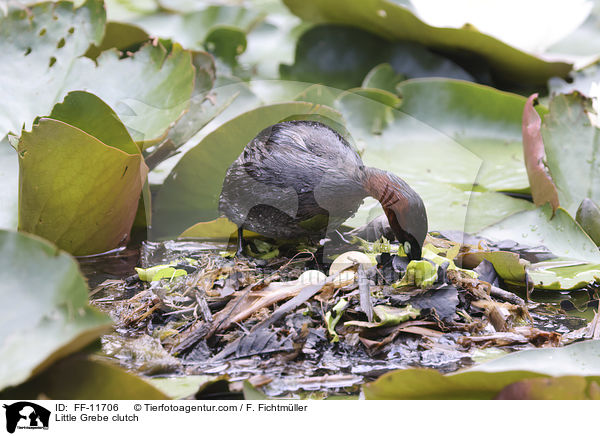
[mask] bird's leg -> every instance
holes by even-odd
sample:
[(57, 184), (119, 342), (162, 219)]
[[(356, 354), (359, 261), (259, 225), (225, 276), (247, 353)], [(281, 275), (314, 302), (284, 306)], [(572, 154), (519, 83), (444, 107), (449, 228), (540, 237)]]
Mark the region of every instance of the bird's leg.
[(243, 254), (244, 247), (243, 240), (243, 226), (239, 226), (238, 228), (237, 243), (236, 257), (241, 257)]

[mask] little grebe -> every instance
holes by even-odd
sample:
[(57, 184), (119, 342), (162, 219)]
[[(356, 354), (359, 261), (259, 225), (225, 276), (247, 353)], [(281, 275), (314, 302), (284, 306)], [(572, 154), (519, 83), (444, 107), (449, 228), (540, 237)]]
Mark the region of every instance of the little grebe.
[(428, 228), (426, 211), (421, 197), (404, 181), (392, 173), (375, 168), (365, 167), (360, 157), (341, 135), (322, 123), (310, 121), (290, 121), (276, 124), (263, 130), (249, 143), (227, 172), (220, 197), (219, 210), (238, 226), (239, 245), (243, 227), (269, 237), (287, 239), (302, 237), (321, 238), (329, 231), (335, 229), (356, 212), (365, 197), (372, 196), (380, 202), (396, 237), (404, 246), (405, 251), (410, 259), (420, 259), (423, 244)]

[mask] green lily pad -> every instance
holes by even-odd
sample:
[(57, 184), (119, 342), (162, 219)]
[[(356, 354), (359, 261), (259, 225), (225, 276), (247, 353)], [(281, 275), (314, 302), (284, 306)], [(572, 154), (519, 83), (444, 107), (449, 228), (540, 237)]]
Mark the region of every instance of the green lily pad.
[[(516, 212), (533, 208), (531, 203), (504, 195), (497, 191), (525, 191), (529, 186), (524, 166), (521, 139), (521, 114), (526, 100), (522, 97), (502, 92), (480, 85), (448, 79), (419, 79), (402, 82), (398, 87), (402, 100), (398, 109), (382, 108), (382, 104), (355, 94), (347, 93), (338, 98), (335, 106), (343, 115), (353, 139), (359, 149), (364, 149), (363, 158), (365, 164), (390, 171), (405, 179), (423, 198), (427, 210), (430, 229), (476, 231)], [(382, 213), (379, 204), (374, 200), (366, 203), (347, 224), (359, 227)], [(384, 113), (385, 118), (377, 123), (372, 114)]]
[(49, 243), (39, 238), (19, 233), (0, 230), (0, 263), (2, 270), (7, 272), (0, 286), (0, 301), (10, 305), (10, 309), (3, 316), (0, 326), (0, 353), (3, 357), (0, 363), (0, 390), (20, 384), (66, 355), (81, 349), (110, 328), (111, 322), (109, 317), (88, 305), (88, 289), (75, 260)]
[(407, 78), (404, 74), (397, 73), (389, 63), (383, 63), (374, 67), (368, 72), (363, 81), (362, 87), (367, 88), (376, 88), (385, 90), (391, 93), (397, 93), (397, 86)]
[(122, 52), (125, 51), (135, 51), (145, 42), (149, 39), (149, 35), (144, 30), (137, 26), (128, 23), (108, 22), (105, 28), (105, 33), (101, 42), (98, 46), (94, 45), (89, 48), (85, 55), (91, 59), (95, 59), (104, 51), (113, 48), (115, 48)]
[(215, 5), (205, 4), (196, 6), (194, 10), (181, 13), (170, 13), (164, 12), (144, 15), (135, 18), (131, 21), (142, 28), (150, 34), (176, 41), (187, 49), (200, 50), (206, 49), (204, 43), (211, 32), (216, 26), (226, 26), (235, 27), (246, 34), (252, 27), (264, 19), (265, 14), (252, 8), (234, 5)]
[(499, 251), (483, 252), (469, 252), (464, 258), (476, 258), (478, 263), (483, 260), (487, 260), (493, 265), (496, 272), (502, 279), (510, 281), (514, 283), (524, 284), (526, 277), (526, 269), (528, 262), (521, 259), (518, 254), (505, 251)]
[(214, 219), (219, 216), (218, 203), (223, 181), (227, 170), (249, 141), (255, 137), (262, 129), (281, 121), (307, 115), (321, 115), (326, 118), (335, 119), (339, 116), (332, 109), (308, 103), (300, 102), (296, 103), (286, 103), (264, 106), (245, 113), (224, 124), (209, 134), (196, 146), (184, 155), (169, 175), (156, 196), (153, 228), (154, 236), (177, 235), (195, 223)]
[(596, 245), (600, 245), (600, 209), (593, 201), (588, 198), (585, 198), (580, 205), (576, 214), (576, 220), (590, 237)]
[(589, 198), (595, 202), (600, 204), (600, 174), (597, 157), (600, 153), (599, 128), (590, 122), (592, 107), (592, 101), (577, 93), (566, 95), (557, 95), (549, 103), (549, 113), (545, 115), (541, 129), (546, 155), (546, 162), (558, 191), (558, 195), (561, 206), (574, 216), (581, 201), (585, 198)]
[(0, 84), (0, 98), (5, 102), (11, 102), (0, 110), (0, 140), (10, 131), (18, 135), (24, 124), (26, 129), (30, 128), (36, 116), (47, 113), (64, 94), (58, 95), (70, 82), (69, 76), (76, 65), (88, 63), (90, 59), (80, 58), (92, 43), (99, 44), (103, 37), (105, 21), (105, 12), (101, 1), (89, 0), (80, 7), (74, 10), (72, 3), (66, 2), (53, 3), (49, 2), (36, 4), (27, 9), (11, 5), (6, 15), (0, 13), (0, 74), (3, 78)]
[(495, 399), (600, 399), (600, 376), (592, 376), (584, 377), (578, 376), (551, 378), (537, 372), (514, 370), (499, 372), (483, 372), (475, 371), (444, 375), (432, 369), (411, 369), (391, 372), (368, 384), (363, 387), (366, 399), (379, 400), (472, 400)]
[(373, 382), (364, 385), (363, 391), (367, 400), (463, 400), (474, 400), (493, 399), (504, 387), (521, 380), (545, 376), (532, 371), (509, 371), (493, 373), (475, 372), (468, 372), (456, 374), (443, 375), (432, 369), (409, 369), (389, 372)]
[(321, 25), (310, 28), (298, 39), (294, 65), (280, 65), (280, 75), (283, 79), (300, 81), (310, 83), (319, 83), (336, 88), (345, 89), (360, 86), (368, 72), (378, 64), (388, 63), (395, 72), (401, 74), (406, 78), (431, 77), (447, 77), (473, 81), (473, 77), (451, 61), (433, 53), (419, 44), (404, 42), (392, 42), (377, 35), (354, 27), (331, 25)]
[(105, 0), (108, 19), (112, 21), (126, 22), (158, 11), (159, 9), (159, 3), (155, 0), (137, 0), (133, 1), (129, 0)]
[(170, 125), (181, 117), (188, 107), (194, 84), (194, 70), (190, 52), (183, 50), (179, 44), (172, 44), (169, 51), (160, 44), (156, 45), (147, 44), (129, 57), (121, 59), (118, 50), (105, 51), (96, 59), (97, 65), (90, 60), (75, 65), (68, 79), (69, 89), (84, 89), (97, 95), (113, 108), (136, 142), (151, 143), (163, 137)]
[(540, 245), (547, 247), (551, 252), (558, 256), (595, 263), (600, 262), (600, 250), (569, 214), (566, 210), (559, 207), (552, 218), (552, 208), (547, 205), (534, 210), (520, 212), (486, 228), (479, 232), (480, 236), (496, 241), (507, 240), (512, 240), (522, 244), (534, 247)]
[[(579, 70), (571, 72), (568, 79), (564, 79), (557, 77), (551, 78), (548, 82), (548, 87), (551, 94), (568, 94), (576, 91), (588, 97), (593, 97), (597, 95), (597, 91), (594, 84), (600, 82), (600, 64), (597, 62)], [(588, 40), (584, 46), (588, 45), (589, 41)]]
[(464, 373), (477, 372), (497, 373), (519, 371), (532, 371), (555, 377), (575, 375), (582, 376), (597, 376), (600, 371), (600, 340), (588, 340), (559, 348), (545, 348), (519, 351), (470, 368)]
[(214, 97), (211, 93), (215, 80), (216, 71), (213, 57), (209, 54), (205, 52), (194, 52), (192, 59), (196, 72), (193, 90), (188, 111), (184, 114), (170, 130), (167, 137), (172, 141), (174, 148), (178, 148), (183, 145), (195, 135), (207, 124), (223, 110), (227, 107), (228, 102), (218, 101), (214, 101)]
[(0, 394), (0, 398), (9, 399), (29, 399), (41, 396), (57, 400), (166, 400), (170, 397), (143, 379), (126, 371), (112, 364), (104, 362), (91, 356), (81, 355), (75, 355), (58, 362), (31, 380), (17, 387), (5, 390)]
[(555, 378), (538, 378), (530, 380), (525, 380), (517, 382), (505, 387), (498, 395), (495, 399), (502, 400), (512, 399), (527, 400), (596, 400), (600, 399), (600, 377), (590, 377), (566, 376)]
[[(260, 77), (270, 79), (279, 78), (279, 64), (284, 63), (292, 63), (297, 40), (303, 31), (311, 26), (310, 23), (303, 22), (289, 11), (279, 0), (272, 0), (261, 4), (268, 13), (261, 22), (254, 25), (251, 30), (246, 36), (248, 48), (238, 59), (240, 64), (250, 66), (253, 70), (252, 74), (253, 78)], [(261, 5), (254, 3), (254, 9)]]
[(572, 290), (582, 288), (592, 283), (600, 281), (600, 264), (593, 264), (586, 263), (569, 266), (554, 266), (555, 262), (549, 261), (547, 262), (542, 262), (531, 265), (528, 269), (528, 274), (536, 289), (563, 290)]
[[(62, 248), (76, 255), (96, 254), (118, 247), (128, 239), (148, 169), (139, 153), (130, 154), (97, 139), (84, 131), (58, 120), (43, 118), (28, 132), (23, 132), (19, 144), (19, 229), (47, 238)], [(123, 142), (117, 145), (132, 151), (136, 146), (132, 142), (127, 146), (123, 131), (118, 129), (118, 121), (111, 110), (94, 96), (74, 93), (56, 111), (67, 120), (71, 114), (74, 122), (90, 131), (101, 128), (84, 115), (75, 118), (76, 112), (67, 108), (71, 101), (76, 105), (88, 99), (97, 103), (88, 105), (91, 114), (101, 114), (100, 119), (109, 119), (113, 130), (102, 135), (106, 138)]]
[(0, 178), (3, 182), (2, 190), (0, 190), (0, 202), (3, 206), (0, 209), (0, 229), (16, 229), (18, 224), (18, 159), (16, 150), (12, 148), (7, 139), (0, 141)]
[(140, 154), (140, 149), (132, 139), (127, 130), (114, 111), (105, 103), (101, 99), (94, 95), (83, 91), (73, 91), (66, 96), (63, 102), (56, 104), (48, 117), (63, 122), (79, 129), (94, 137), (103, 143), (129, 154)]
[(0, 137), (4, 137), (9, 130), (18, 135), (23, 125), (29, 129), (35, 117), (46, 113), (71, 90), (85, 90), (96, 94), (112, 107), (124, 123), (137, 142), (151, 142), (160, 139), (171, 124), (179, 118), (188, 107), (193, 84), (194, 71), (191, 62), (191, 54), (174, 43), (169, 51), (162, 45), (146, 45), (130, 57), (120, 59), (120, 52), (114, 49), (101, 53), (95, 62), (83, 55), (92, 43), (100, 44), (104, 33), (105, 13), (102, 0), (89, 0), (76, 10), (67, 2), (34, 4), (29, 13), (22, 9), (11, 8), (8, 15), (0, 17), (0, 62), (3, 66), (2, 75), (14, 80), (4, 80), (0, 86), (0, 96), (3, 100), (12, 102), (10, 111), (0, 114)]
[(207, 36), (204, 42), (206, 49), (216, 57), (219, 58), (228, 65), (233, 66), (237, 63), (237, 57), (243, 53), (246, 49), (247, 43), (245, 33), (241, 30), (232, 26), (226, 26), (222, 25), (214, 27)]
[[(543, 84), (552, 76), (564, 77), (572, 68), (569, 64), (562, 62), (549, 62), (511, 46), (487, 34), (481, 32), (471, 25), (451, 27), (430, 25), (417, 16), (414, 9), (403, 4), (384, 0), (334, 0), (325, 2), (314, 0), (283, 0), (292, 12), (306, 20), (319, 23), (333, 23), (350, 25), (362, 28), (389, 40), (398, 40), (419, 42), (434, 49), (453, 53), (464, 51), (476, 53), (485, 59), (500, 77), (520, 83)], [(561, 34), (564, 26), (566, 31), (574, 29), (573, 24), (577, 25), (577, 19), (586, 17), (573, 16), (572, 19), (554, 23), (553, 34)], [(515, 26), (504, 25), (500, 27), (511, 33)]]

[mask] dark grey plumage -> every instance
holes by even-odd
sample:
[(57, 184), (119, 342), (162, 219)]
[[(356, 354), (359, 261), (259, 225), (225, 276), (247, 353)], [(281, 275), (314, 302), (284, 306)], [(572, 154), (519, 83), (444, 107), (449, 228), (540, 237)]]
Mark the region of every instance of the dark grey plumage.
[[(426, 233), (427, 221), (422, 200), (406, 183), (392, 174), (379, 170), (365, 167), (360, 157), (342, 136), (322, 123), (309, 121), (290, 121), (276, 124), (260, 132), (248, 145), (228, 170), (224, 181), (219, 204), (220, 211), (237, 225), (269, 237), (288, 239), (308, 236), (314, 239), (322, 237), (330, 230), (335, 229), (356, 212), (365, 197), (370, 195), (376, 197), (382, 204), (388, 218), (394, 219), (391, 209), (398, 210), (403, 206), (407, 216), (402, 218), (409, 224), (419, 226), (417, 238), (425, 237), (421, 228), (423, 219)], [(397, 223), (389, 222), (396, 234), (401, 226)], [(406, 228), (401, 231), (411, 236), (413, 228)], [(422, 240), (416, 240), (419, 256)], [(413, 205), (418, 213), (413, 217)]]

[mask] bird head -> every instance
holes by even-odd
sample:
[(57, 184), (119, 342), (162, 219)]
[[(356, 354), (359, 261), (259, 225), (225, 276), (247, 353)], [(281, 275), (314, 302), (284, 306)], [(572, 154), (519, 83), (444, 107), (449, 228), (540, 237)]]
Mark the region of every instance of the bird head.
[(368, 168), (366, 174), (365, 187), (369, 195), (377, 199), (381, 204), (391, 227), (397, 239), (403, 246), (405, 252), (410, 260), (420, 260), (422, 256), (422, 248), (427, 234), (428, 224), (426, 210), (422, 199), (405, 181), (393, 174), (382, 170)]

